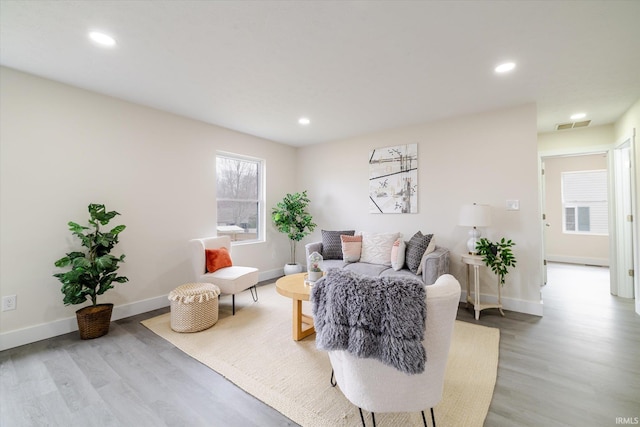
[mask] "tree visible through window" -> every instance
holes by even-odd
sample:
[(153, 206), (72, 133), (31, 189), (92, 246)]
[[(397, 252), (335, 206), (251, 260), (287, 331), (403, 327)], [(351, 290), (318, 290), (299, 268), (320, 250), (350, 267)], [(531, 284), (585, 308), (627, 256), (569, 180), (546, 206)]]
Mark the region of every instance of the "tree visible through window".
[(262, 233), (262, 187), (261, 183), (262, 175), (262, 161), (230, 154), (217, 154), (216, 159), (217, 203), (217, 227), (218, 235), (230, 235), (233, 241), (260, 240)]
[(563, 229), (565, 233), (599, 234), (608, 234), (608, 199), (606, 170), (563, 172), (562, 177)]

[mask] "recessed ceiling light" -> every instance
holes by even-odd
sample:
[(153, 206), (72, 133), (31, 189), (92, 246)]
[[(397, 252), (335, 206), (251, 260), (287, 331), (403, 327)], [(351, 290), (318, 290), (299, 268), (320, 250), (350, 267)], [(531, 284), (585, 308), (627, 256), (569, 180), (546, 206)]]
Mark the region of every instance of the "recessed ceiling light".
[(578, 120), (583, 118), (586, 117), (586, 113), (577, 113), (570, 116), (571, 121), (572, 120)]
[(310, 124), (310, 122), (309, 118), (305, 117), (301, 117), (298, 121), (298, 123), (302, 125), (306, 125)]
[(95, 42), (103, 46), (110, 47), (115, 46), (116, 42), (114, 38), (106, 34), (99, 32), (95, 32), (95, 31), (89, 33), (89, 37)]
[(516, 64), (513, 62), (509, 62), (498, 65), (494, 70), (497, 73), (505, 73), (511, 71), (515, 68)]

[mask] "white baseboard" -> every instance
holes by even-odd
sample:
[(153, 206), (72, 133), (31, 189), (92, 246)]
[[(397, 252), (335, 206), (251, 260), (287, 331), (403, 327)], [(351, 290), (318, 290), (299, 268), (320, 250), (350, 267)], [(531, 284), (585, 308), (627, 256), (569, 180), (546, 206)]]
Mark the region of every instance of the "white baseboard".
[(278, 268), (280, 269), (276, 269), (267, 271), (261, 271), (259, 274), (259, 281), (271, 280), (272, 279), (278, 278), (284, 275), (284, 269), (282, 268)]
[(547, 254), (546, 257), (547, 261), (552, 262), (568, 263), (572, 264), (589, 265), (609, 267), (609, 260), (601, 258), (577, 257), (568, 256), (560, 255), (551, 255)]
[[(512, 298), (502, 297), (502, 305), (504, 310), (506, 310), (528, 314), (543, 317), (543, 305), (542, 301), (538, 302), (528, 301)], [(481, 301), (489, 303), (497, 303), (497, 295), (489, 295), (481, 294)], [(466, 291), (462, 290), (460, 302), (466, 302)]]
[[(0, 334), (0, 351), (35, 342), (71, 332), (78, 331), (77, 321), (75, 317), (70, 317), (50, 322), (28, 327), (3, 333)], [(112, 321), (132, 316), (165, 307), (169, 306), (169, 302), (166, 295), (162, 295), (157, 297), (113, 307)], [(259, 277), (260, 281), (270, 280), (284, 275), (282, 268), (278, 269), (260, 272)]]
[[(0, 351), (46, 339), (78, 330), (77, 321), (75, 317), (70, 317), (50, 322), (11, 331), (0, 334)], [(166, 295), (148, 299), (119, 306), (114, 306), (112, 314), (112, 320), (117, 320), (168, 306), (169, 302)]]

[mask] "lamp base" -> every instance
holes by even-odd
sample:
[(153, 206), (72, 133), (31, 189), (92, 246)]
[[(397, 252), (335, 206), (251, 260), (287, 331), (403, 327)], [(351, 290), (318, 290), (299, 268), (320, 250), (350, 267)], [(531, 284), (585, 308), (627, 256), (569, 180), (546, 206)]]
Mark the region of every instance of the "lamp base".
[(478, 251), (477, 252), (476, 245), (479, 240), (480, 240), (481, 236), (481, 232), (475, 227), (474, 227), (468, 232), (469, 238), (467, 241), (467, 247), (470, 255), (477, 255)]

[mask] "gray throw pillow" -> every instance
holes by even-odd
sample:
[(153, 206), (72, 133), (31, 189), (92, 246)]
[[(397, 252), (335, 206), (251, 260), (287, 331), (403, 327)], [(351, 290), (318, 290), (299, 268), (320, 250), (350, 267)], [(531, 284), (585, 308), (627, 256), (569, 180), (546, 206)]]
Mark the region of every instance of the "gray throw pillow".
[(342, 260), (343, 258), (342, 245), (340, 235), (348, 235), (352, 236), (355, 234), (355, 230), (333, 231), (321, 230), (322, 236), (322, 253), (323, 259), (337, 259)]
[(406, 243), (405, 262), (408, 269), (415, 274), (416, 274), (420, 265), (423, 256), (434, 234), (423, 235), (420, 230)]

